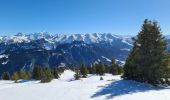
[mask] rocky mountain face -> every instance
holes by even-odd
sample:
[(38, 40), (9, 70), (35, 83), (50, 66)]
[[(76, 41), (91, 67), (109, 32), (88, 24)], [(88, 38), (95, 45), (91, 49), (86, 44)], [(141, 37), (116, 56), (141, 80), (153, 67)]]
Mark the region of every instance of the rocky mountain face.
[[(1, 36), (0, 39), (0, 73), (4, 71), (14, 72), (19, 70), (23, 68), (23, 69), (30, 70), (35, 66), (38, 65), (44, 67), (61, 67), (65, 66), (70, 67), (75, 67), (80, 65), (81, 64), (85, 64), (90, 66), (92, 64), (97, 63), (100, 61), (104, 62), (104, 63), (108, 64), (110, 63), (112, 59), (116, 59), (117, 63), (122, 64), (123, 64), (128, 55), (133, 43), (131, 39), (131, 36), (122, 36), (116, 35), (109, 33), (104, 33), (82, 34), (69, 34), (65, 35), (61, 34), (51, 35), (47, 33), (36, 33), (28, 34), (18, 33), (17, 35), (11, 36)], [(170, 42), (170, 39), (167, 38), (168, 42)]]

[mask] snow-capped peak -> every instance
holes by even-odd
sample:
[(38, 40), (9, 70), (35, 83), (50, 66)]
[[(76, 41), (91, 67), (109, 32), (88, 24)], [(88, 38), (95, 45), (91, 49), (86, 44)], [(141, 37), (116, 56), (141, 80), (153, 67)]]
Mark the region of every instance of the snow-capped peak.
[(3, 42), (7, 42), (11, 41), (15, 43), (29, 42), (33, 40), (44, 39), (47, 41), (49, 41), (51, 43), (56, 43), (54, 42), (63, 43), (70, 43), (74, 41), (82, 41), (88, 44), (93, 43), (105, 42), (109, 42), (111, 43), (117, 40), (119, 40), (129, 45), (131, 45), (131, 42), (130, 44), (129, 39), (132, 37), (125, 37), (125, 38), (122, 36), (116, 35), (109, 33), (96, 33), (88, 34), (90, 33), (80, 34), (60, 34), (50, 35), (49, 33), (45, 32), (42, 32), (38, 33), (33, 33), (29, 34), (19, 33), (13, 36), (4, 36), (0, 37), (0, 41)]

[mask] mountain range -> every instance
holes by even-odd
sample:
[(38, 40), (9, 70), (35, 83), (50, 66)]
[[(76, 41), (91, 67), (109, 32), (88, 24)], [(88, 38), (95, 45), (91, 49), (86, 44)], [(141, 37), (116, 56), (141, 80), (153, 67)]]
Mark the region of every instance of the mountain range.
[[(80, 65), (81, 64), (85, 64), (89, 66), (98, 62), (101, 61), (107, 64), (110, 64), (111, 60), (115, 59), (117, 63), (123, 65), (127, 57), (130, 50), (133, 46), (132, 36), (125, 36), (117, 35), (110, 33), (99, 33), (87, 34), (89, 33), (83, 34), (58, 34), (52, 35), (46, 32), (43, 32), (39, 33), (35, 33), (27, 34), (19, 33), (13, 36), (0, 36), (0, 73), (4, 72), (5, 71), (13, 72), (18, 71), (21, 69), (30, 70), (35, 66), (50, 67), (76, 67)], [(168, 49), (169, 51), (170, 37), (170, 36), (165, 36), (166, 39), (168, 43)]]

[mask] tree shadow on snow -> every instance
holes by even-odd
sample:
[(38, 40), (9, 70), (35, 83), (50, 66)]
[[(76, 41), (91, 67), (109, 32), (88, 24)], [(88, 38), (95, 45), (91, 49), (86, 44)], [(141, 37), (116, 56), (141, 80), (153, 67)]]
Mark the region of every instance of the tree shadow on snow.
[(119, 96), (123, 95), (136, 93), (140, 92), (144, 92), (152, 90), (156, 90), (156, 91), (164, 89), (168, 89), (167, 88), (161, 87), (155, 87), (147, 84), (143, 84), (138, 82), (127, 80), (121, 80), (113, 82), (112, 83), (104, 87), (97, 92), (93, 95), (90, 97), (93, 98), (101, 96), (107, 95), (106, 97), (107, 99), (111, 99), (117, 96)]

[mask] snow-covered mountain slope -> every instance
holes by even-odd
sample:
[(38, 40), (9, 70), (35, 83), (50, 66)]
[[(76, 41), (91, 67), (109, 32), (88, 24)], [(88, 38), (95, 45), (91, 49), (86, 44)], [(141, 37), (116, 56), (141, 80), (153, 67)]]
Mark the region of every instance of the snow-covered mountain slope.
[(67, 69), (67, 71), (63, 73), (61, 78), (57, 80), (57, 79), (52, 80), (52, 82), (48, 83), (39, 83), (39, 81), (29, 81), (21, 83), (15, 83), (12, 81), (4, 81), (0, 80), (0, 100), (30, 100), (128, 100), (170, 100), (170, 90), (167, 86), (167, 88), (163, 88), (155, 87), (149, 85), (127, 80), (123, 80), (118, 76), (113, 76), (109, 74), (102, 76), (104, 80), (100, 81), (100, 76), (92, 75), (88, 75), (88, 77), (87, 78), (83, 78), (80, 80), (67, 80), (73, 77), (73, 72)]
[[(124, 36), (116, 35), (109, 33), (77, 34), (58, 34), (52, 35), (45, 32), (45, 33), (41, 32), (43, 33), (34, 33), (28, 34), (18, 33), (17, 35), (11, 36), (1, 36), (0, 39), (0, 74), (5, 71), (13, 72), (18, 71), (22, 68), (29, 70), (36, 65), (51, 67), (65, 67), (63, 66), (72, 67), (76, 67), (83, 63), (89, 66), (92, 64), (97, 63), (101, 61), (109, 65), (112, 59), (116, 59), (117, 63), (122, 64), (123, 64), (127, 57), (129, 52), (132, 47), (133, 42), (132, 41), (131, 36)], [(168, 42), (168, 44), (170, 44), (170, 40), (167, 35), (166, 38)]]
[[(131, 37), (129, 36), (120, 36), (109, 33), (104, 33), (82, 34), (66, 34), (68, 35), (61, 34), (51, 35), (47, 33), (36, 33), (28, 34), (18, 33), (17, 35), (11, 36), (1, 36), (0, 39), (0, 73), (4, 71), (14, 72), (19, 70), (22, 68), (29, 70), (36, 65), (54, 67), (66, 66), (69, 67), (74, 67), (78, 66), (83, 63), (89, 66), (94, 63), (96, 63), (100, 61), (102, 61), (108, 65), (113, 58), (117, 59), (117, 62), (122, 64), (122, 63), (126, 58), (130, 49), (131, 49), (132, 45)], [(3, 56), (8, 54), (8, 57)]]

